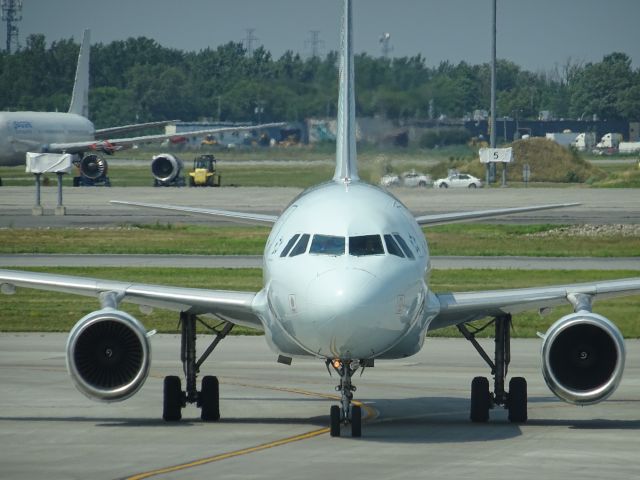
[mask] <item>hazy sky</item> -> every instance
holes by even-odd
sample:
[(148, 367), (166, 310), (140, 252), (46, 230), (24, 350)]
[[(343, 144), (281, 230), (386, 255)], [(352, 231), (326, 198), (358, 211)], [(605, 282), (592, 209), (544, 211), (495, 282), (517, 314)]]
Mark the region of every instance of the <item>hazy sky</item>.
[[(163, 46), (194, 51), (232, 41), (242, 41), (247, 35), (246, 29), (253, 28), (258, 41), (277, 58), (288, 49), (305, 54), (310, 52), (310, 31), (317, 30), (322, 41), (321, 54), (338, 47), (338, 21), (341, 11), (341, 0), (23, 0), (23, 19), (19, 24), (21, 45), (30, 33), (43, 33), (49, 41), (72, 37), (79, 41), (83, 27), (92, 29), (92, 43), (142, 36), (153, 38)], [(601, 61), (603, 55), (616, 51), (626, 52), (633, 60), (634, 69), (640, 67), (640, 0), (498, 0), (498, 57), (510, 59), (528, 70), (550, 70), (570, 59), (575, 62)], [(380, 36), (385, 32), (390, 33), (393, 56), (409, 56), (421, 53), (429, 66), (445, 60), (456, 63), (462, 60), (475, 64), (490, 61), (490, 34), (491, 0), (354, 0), (355, 52), (365, 51), (376, 56), (380, 55)], [(3, 48), (6, 29), (3, 23), (0, 32)]]

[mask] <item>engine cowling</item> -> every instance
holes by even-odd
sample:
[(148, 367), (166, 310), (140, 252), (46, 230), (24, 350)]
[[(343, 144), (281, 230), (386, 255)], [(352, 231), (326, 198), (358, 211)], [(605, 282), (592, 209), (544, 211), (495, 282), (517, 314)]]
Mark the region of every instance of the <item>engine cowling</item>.
[(68, 371), (78, 389), (91, 399), (108, 402), (113, 402), (127, 399), (139, 390), (148, 376), (150, 365), (150, 345), (146, 331), (139, 321), (127, 313), (111, 308), (106, 308), (88, 314), (76, 323), (69, 335), (66, 350)]
[(551, 326), (545, 335), (542, 347), (542, 373), (549, 388), (559, 398), (567, 402), (580, 405), (594, 404), (604, 400), (614, 392), (620, 383), (624, 369), (625, 357), (624, 339), (618, 328), (608, 319), (600, 315), (586, 311), (580, 311), (562, 317)]
[(182, 169), (183, 165), (182, 161), (176, 157), (170, 154), (161, 154), (155, 156), (152, 158), (151, 167), (152, 174), (157, 181), (167, 183), (171, 182), (178, 177)]
[(81, 175), (92, 180), (97, 180), (107, 175), (108, 169), (107, 161), (99, 155), (95, 154), (87, 154), (81, 160), (79, 166)]

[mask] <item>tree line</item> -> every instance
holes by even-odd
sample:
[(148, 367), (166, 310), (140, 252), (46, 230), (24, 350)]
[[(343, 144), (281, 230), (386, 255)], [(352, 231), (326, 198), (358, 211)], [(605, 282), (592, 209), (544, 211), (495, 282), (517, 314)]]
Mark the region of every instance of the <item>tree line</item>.
[[(167, 48), (147, 37), (91, 45), (91, 66), (90, 116), (98, 128), (138, 122), (173, 119), (191, 121), (206, 118), (224, 121), (299, 121), (309, 117), (332, 117), (336, 115), (337, 91), (337, 53), (332, 51), (323, 57), (304, 58), (290, 50), (277, 59), (261, 46), (248, 55), (242, 44), (232, 42), (213, 48), (190, 52)], [(499, 60), (497, 67), (497, 116), (536, 118), (539, 111), (550, 110), (558, 117), (640, 120), (640, 69), (633, 70), (630, 57), (623, 53), (611, 53), (596, 63), (567, 62), (546, 72), (529, 72), (508, 60)], [(382, 116), (399, 121), (441, 117), (460, 118), (476, 110), (488, 110), (490, 93), (490, 64), (471, 65), (465, 62), (455, 64), (445, 61), (434, 67), (427, 66), (424, 57), (377, 58), (361, 52), (355, 59), (358, 116)], [(79, 47), (72, 39), (56, 41), (47, 46), (44, 35), (30, 35), (25, 47), (12, 54), (0, 53), (0, 109), (12, 110), (66, 111), (69, 105)]]

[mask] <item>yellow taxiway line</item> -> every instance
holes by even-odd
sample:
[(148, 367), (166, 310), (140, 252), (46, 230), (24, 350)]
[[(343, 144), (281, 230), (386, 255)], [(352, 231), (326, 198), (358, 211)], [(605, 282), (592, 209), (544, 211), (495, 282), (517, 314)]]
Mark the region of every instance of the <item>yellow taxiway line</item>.
[[(141, 473), (126, 477), (126, 480), (141, 480), (156, 476), (184, 470), (209, 464), (236, 457), (258, 452), (269, 449), (316, 437), (328, 433), (330, 428), (326, 427), (301, 434), (246, 448), (199, 459), (193, 461), (157, 469)], [(234, 382), (220, 382), (226, 384), (231, 384), (244, 387), (271, 390), (285, 392), (314, 397), (324, 398), (334, 400), (340, 400), (338, 396), (306, 391), (299, 389), (293, 389), (278, 387), (273, 387)], [(363, 408), (366, 414), (363, 420), (368, 421), (377, 416), (377, 411), (373, 408), (358, 401), (351, 402)]]

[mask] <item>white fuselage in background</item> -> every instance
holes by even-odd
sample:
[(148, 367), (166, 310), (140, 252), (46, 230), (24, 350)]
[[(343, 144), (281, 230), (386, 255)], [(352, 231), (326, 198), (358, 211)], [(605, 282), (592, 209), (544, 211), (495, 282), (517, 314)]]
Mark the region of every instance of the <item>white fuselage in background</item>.
[(426, 282), (430, 265), (427, 245), (423, 233), (411, 214), (401, 202), (382, 189), (365, 183), (329, 182), (306, 191), (292, 202), (274, 226), (265, 249), (264, 279), (265, 287), (257, 297), (255, 307), (263, 320), (268, 341), (276, 351), (290, 355), (314, 355), (319, 357), (347, 359), (396, 358), (414, 354), (421, 348), (429, 322), (438, 312), (438, 303), (428, 289)]
[(25, 164), (25, 153), (47, 151), (47, 146), (52, 143), (64, 143), (90, 141), (94, 139), (95, 129), (91, 121), (80, 115), (70, 113), (44, 112), (0, 112), (0, 165), (7, 166)]

